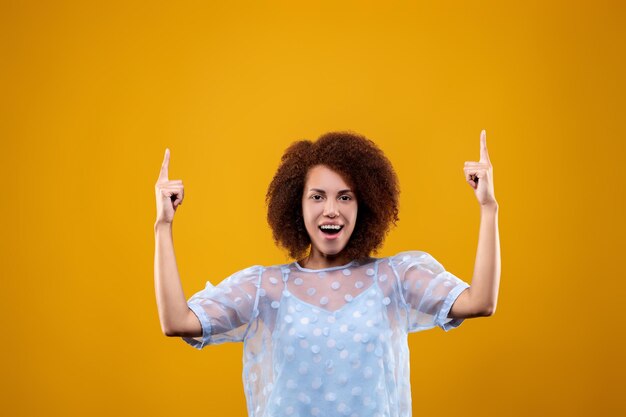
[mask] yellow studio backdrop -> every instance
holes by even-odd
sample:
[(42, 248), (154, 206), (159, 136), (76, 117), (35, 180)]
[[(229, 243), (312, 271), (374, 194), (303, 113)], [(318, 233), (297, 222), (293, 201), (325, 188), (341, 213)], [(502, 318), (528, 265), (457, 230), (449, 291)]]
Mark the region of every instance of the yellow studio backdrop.
[(377, 258), (410, 249), (428, 251), (454, 274), (470, 283), (476, 252), (480, 214), (475, 195), (463, 177), (463, 162), (479, 159), (479, 133), (486, 128), (499, 212), (502, 270), (498, 308), (494, 317), (470, 319), (449, 334), (439, 329), (409, 335), (414, 416), (617, 416), (626, 413), (624, 402), (623, 279), (625, 124), (625, 11), (621, 2), (238, 2), (55, 2), (3, 1), (0, 10), (2, 77), (0, 129), (3, 182), (0, 307), (2, 330), (0, 413), (9, 416), (100, 416), (247, 415), (242, 382), (242, 344), (211, 345), (200, 351), (161, 333), (154, 292), (154, 188), (166, 146), (171, 150), (170, 179), (183, 179), (186, 196), (173, 221), (175, 252), (186, 297), (248, 266), (291, 262), (273, 243), (265, 217), (264, 195), (285, 148), (296, 139), (315, 139), (330, 130), (353, 130), (375, 141), (394, 164), (402, 185), (400, 220)]

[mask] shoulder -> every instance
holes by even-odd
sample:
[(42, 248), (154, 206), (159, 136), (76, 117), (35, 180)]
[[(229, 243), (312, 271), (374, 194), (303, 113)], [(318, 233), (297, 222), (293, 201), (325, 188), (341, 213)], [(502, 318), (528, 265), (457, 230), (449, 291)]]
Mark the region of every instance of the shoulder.
[(407, 272), (408, 270), (419, 269), (427, 269), (433, 272), (440, 272), (444, 270), (444, 268), (429, 252), (418, 250), (409, 250), (400, 252), (392, 256), (388, 257), (390, 266), (398, 272)]
[(399, 252), (394, 255), (387, 257), (388, 261), (395, 266), (414, 263), (417, 261), (423, 261), (432, 258), (430, 254), (424, 251), (416, 250), (409, 250), (405, 251)]
[(237, 271), (231, 274), (228, 278), (228, 280), (234, 283), (254, 282), (259, 280), (262, 274), (266, 267), (261, 265), (253, 265)]

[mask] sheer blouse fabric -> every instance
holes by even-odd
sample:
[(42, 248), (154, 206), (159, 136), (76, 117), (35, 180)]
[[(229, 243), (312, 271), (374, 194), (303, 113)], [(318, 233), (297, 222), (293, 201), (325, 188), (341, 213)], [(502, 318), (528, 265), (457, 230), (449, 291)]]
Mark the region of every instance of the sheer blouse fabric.
[(197, 350), (212, 344), (243, 341), (243, 381), (249, 417), (300, 416), (411, 417), (411, 396), (407, 334), (438, 327), (446, 331), (459, 326), (464, 320), (447, 318), (454, 300), (470, 285), (449, 272), (427, 252), (407, 251), (394, 256), (354, 261), (342, 266), (315, 270), (301, 267), (297, 262), (266, 267), (258, 265), (238, 271), (214, 287), (210, 282), (188, 300), (188, 306), (197, 315), (202, 327), (202, 336), (181, 338)]

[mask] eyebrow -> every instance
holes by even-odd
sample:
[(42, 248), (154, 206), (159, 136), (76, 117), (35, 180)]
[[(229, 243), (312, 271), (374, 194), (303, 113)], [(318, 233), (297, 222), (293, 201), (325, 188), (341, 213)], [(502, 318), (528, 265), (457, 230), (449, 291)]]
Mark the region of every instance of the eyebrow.
[[(310, 191), (314, 191), (319, 192), (325, 194), (327, 193), (325, 191), (321, 189), (312, 188), (308, 190)], [(339, 190), (338, 193), (342, 193), (351, 192), (353, 191), (349, 189), (345, 189), (343, 190)]]

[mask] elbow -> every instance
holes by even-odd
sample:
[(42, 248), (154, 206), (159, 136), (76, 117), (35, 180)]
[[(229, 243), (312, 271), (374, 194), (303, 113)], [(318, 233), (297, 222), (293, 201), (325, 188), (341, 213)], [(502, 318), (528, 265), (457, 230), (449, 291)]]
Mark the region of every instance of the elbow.
[(163, 334), (167, 337), (175, 337), (179, 335), (180, 334), (173, 329), (169, 327), (162, 327), (161, 329)]
[(496, 310), (496, 306), (494, 305), (491, 305), (487, 306), (481, 310), (481, 315), (484, 317), (489, 317), (494, 315)]

